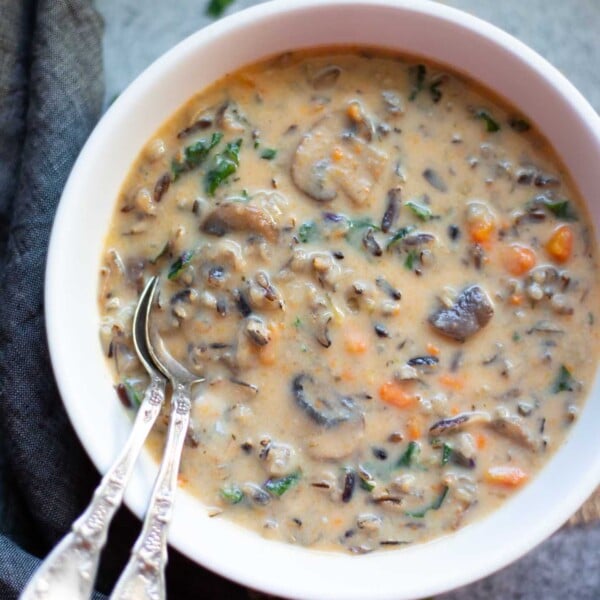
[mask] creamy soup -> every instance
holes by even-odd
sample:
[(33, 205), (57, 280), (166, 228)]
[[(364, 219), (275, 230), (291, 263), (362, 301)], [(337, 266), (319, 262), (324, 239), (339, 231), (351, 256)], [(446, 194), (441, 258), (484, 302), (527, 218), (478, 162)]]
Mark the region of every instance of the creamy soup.
[[(341, 48), (286, 54), (231, 73), (187, 102), (143, 148), (119, 194), (102, 261), (99, 289), (102, 345), (113, 369), (119, 398), (134, 411), (148, 381), (131, 345), (131, 318), (139, 293), (150, 276), (160, 274), (160, 298), (152, 317), (173, 356), (207, 381), (195, 387), (192, 420), (181, 468), (180, 484), (196, 494), (215, 518), (227, 518), (271, 538), (313, 547), (361, 553), (423, 541), (456, 529), (492, 511), (532, 479), (564, 439), (581, 408), (597, 364), (598, 259), (593, 228), (569, 176), (533, 123), (468, 79), (441, 66), (378, 51)], [(167, 407), (150, 443), (159, 458), (168, 414)]]

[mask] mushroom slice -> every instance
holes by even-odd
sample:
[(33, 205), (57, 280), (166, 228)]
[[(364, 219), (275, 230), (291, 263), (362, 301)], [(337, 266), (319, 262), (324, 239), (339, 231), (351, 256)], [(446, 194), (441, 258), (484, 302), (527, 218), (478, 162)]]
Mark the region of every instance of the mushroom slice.
[(315, 90), (320, 90), (330, 88), (334, 86), (342, 72), (341, 68), (336, 65), (332, 64), (324, 67), (318, 71), (311, 77), (309, 82)]
[(256, 207), (236, 202), (226, 202), (215, 208), (207, 217), (202, 225), (202, 230), (206, 233), (221, 237), (230, 232), (235, 231), (246, 231), (261, 235), (270, 242), (276, 242), (279, 234), (275, 221), (264, 211)]
[(481, 411), (474, 411), (461, 413), (453, 417), (443, 419), (433, 424), (429, 430), (429, 434), (433, 436), (460, 431), (466, 427), (476, 423), (489, 423), (491, 419), (489, 413)]
[(307, 453), (313, 458), (319, 460), (339, 460), (351, 455), (361, 442), (364, 435), (365, 425), (364, 421), (361, 417), (360, 419), (345, 422), (340, 424), (334, 429), (325, 428), (319, 433), (308, 438), (306, 444)]
[(462, 342), (477, 332), (489, 322), (494, 312), (491, 302), (482, 288), (477, 285), (473, 285), (463, 290), (450, 308), (441, 308), (429, 317), (430, 324), (440, 333), (446, 336)]
[(516, 442), (520, 445), (530, 450), (535, 451), (539, 450), (539, 444), (532, 436), (522, 423), (522, 419), (516, 416), (510, 417), (499, 417), (494, 419), (490, 424), (491, 428), (504, 437), (506, 437)]
[[(336, 111), (316, 122), (311, 129), (304, 134), (294, 154), (291, 170), (292, 180), (299, 189), (318, 202), (330, 202), (341, 192), (356, 204), (364, 204), (368, 199), (375, 184), (383, 172), (388, 156), (372, 146), (372, 142), (361, 137), (363, 128), (349, 118), (345, 111)], [(336, 161), (332, 160), (332, 155), (336, 155)], [(364, 134), (369, 139), (368, 132)]]
[(331, 391), (328, 386), (318, 384), (311, 375), (302, 373), (294, 377), (292, 384), (293, 397), (298, 405), (313, 421), (328, 428), (334, 427), (348, 421), (354, 421), (361, 417), (362, 413), (351, 397), (341, 395)]
[(251, 315), (247, 317), (245, 325), (245, 333), (254, 344), (260, 347), (267, 345), (271, 338), (270, 332), (263, 320), (257, 317)]

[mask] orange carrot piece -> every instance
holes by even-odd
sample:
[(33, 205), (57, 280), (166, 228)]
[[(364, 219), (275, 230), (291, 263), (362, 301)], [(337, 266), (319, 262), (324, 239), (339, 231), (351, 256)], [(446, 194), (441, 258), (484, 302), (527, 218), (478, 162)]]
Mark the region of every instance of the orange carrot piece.
[(434, 356), (438, 356), (440, 353), (440, 349), (432, 343), (428, 343), (426, 346), (426, 349), (429, 354)]
[(462, 390), (465, 386), (465, 380), (463, 376), (450, 373), (440, 375), (438, 379), (439, 383), (443, 386), (450, 389), (455, 390)]
[(406, 385), (396, 381), (390, 381), (381, 385), (379, 389), (379, 395), (382, 401), (402, 409), (407, 408), (415, 404), (417, 397), (408, 390)]
[(351, 331), (346, 333), (344, 343), (346, 349), (349, 353), (354, 354), (360, 354), (364, 353), (367, 349), (367, 343), (361, 333)]
[(490, 483), (512, 487), (516, 487), (523, 483), (528, 477), (527, 473), (521, 468), (513, 466), (494, 466), (488, 468), (485, 474), (485, 479)]
[(275, 324), (270, 324), (268, 328), (271, 334), (270, 342), (267, 345), (257, 348), (258, 357), (259, 361), (262, 365), (269, 366), (273, 365), (276, 361), (277, 355), (277, 341), (280, 335), (280, 328)]
[(522, 294), (514, 294), (509, 297), (509, 303), (515, 306), (519, 306), (523, 303), (524, 297)]
[(502, 256), (504, 268), (510, 273), (516, 276), (520, 276), (526, 273), (534, 267), (536, 263), (536, 256), (533, 250), (526, 246), (519, 244), (512, 244), (505, 248)]
[(487, 444), (487, 439), (485, 435), (481, 433), (479, 433), (478, 435), (477, 433), (475, 440), (477, 449), (481, 450), (485, 449), (485, 448)]
[(344, 153), (342, 149), (338, 146), (335, 146), (333, 150), (332, 149), (331, 157), (334, 162), (338, 162), (344, 157)]
[(570, 257), (572, 252), (574, 237), (572, 230), (568, 225), (562, 225), (557, 228), (554, 231), (546, 245), (546, 250), (551, 257), (556, 261), (560, 263), (566, 262)]
[(472, 242), (483, 244), (490, 242), (494, 228), (494, 224), (492, 220), (480, 219), (469, 224), (469, 231)]
[(407, 435), (410, 440), (414, 441), (420, 438), (422, 434), (422, 429), (420, 421), (417, 416), (411, 416), (407, 421)]
[(356, 378), (356, 373), (353, 369), (349, 368), (345, 368), (340, 374), (340, 378), (345, 381), (354, 381)]

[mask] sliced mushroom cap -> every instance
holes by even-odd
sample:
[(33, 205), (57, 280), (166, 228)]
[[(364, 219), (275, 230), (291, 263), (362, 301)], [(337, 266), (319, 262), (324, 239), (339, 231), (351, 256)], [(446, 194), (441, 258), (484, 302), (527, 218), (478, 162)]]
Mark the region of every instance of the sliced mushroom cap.
[(207, 233), (221, 237), (230, 232), (235, 231), (246, 231), (261, 235), (270, 242), (274, 242), (278, 240), (279, 231), (273, 218), (264, 211), (256, 207), (238, 202), (228, 202), (222, 204), (209, 213), (202, 225), (202, 230)]
[(526, 428), (523, 423), (522, 419), (516, 416), (508, 417), (499, 417), (494, 419), (490, 424), (491, 428), (501, 435), (510, 439), (522, 446), (530, 450), (535, 451), (539, 449), (540, 445)]
[(327, 386), (318, 384), (311, 375), (302, 373), (294, 377), (292, 384), (293, 397), (300, 408), (315, 422), (328, 428), (337, 426), (344, 422), (358, 420), (363, 414), (352, 398), (335, 393)]
[(351, 455), (359, 445), (364, 435), (365, 426), (364, 419), (360, 418), (352, 421), (341, 423), (334, 429), (326, 428), (319, 433), (308, 438), (306, 442), (306, 449), (308, 454), (313, 458), (319, 460), (339, 460)]
[(336, 65), (327, 65), (315, 73), (310, 79), (310, 83), (315, 90), (320, 90), (329, 88), (334, 86), (342, 72), (341, 68)]
[(330, 347), (332, 343), (329, 332), (329, 324), (333, 318), (329, 310), (320, 310), (315, 316), (316, 325), (315, 330), (315, 337), (320, 345), (326, 348)]
[(245, 333), (254, 344), (260, 347), (267, 345), (271, 338), (271, 334), (268, 328), (262, 319), (259, 318), (252, 315), (249, 315), (246, 320), (245, 327)]
[[(387, 161), (387, 155), (375, 149), (369, 141), (360, 136), (364, 134), (369, 137), (370, 128), (361, 126), (351, 120), (345, 112), (337, 111), (319, 120), (302, 138), (294, 154), (291, 171), (292, 179), (297, 187), (316, 201), (323, 202), (331, 201), (341, 192), (356, 204), (362, 204), (366, 202)], [(331, 155), (337, 148), (337, 157), (334, 162)]]
[(446, 336), (462, 342), (477, 332), (489, 322), (494, 312), (491, 302), (482, 288), (476, 284), (467, 288), (460, 293), (455, 302), (450, 308), (441, 308), (429, 317), (430, 324), (440, 333)]

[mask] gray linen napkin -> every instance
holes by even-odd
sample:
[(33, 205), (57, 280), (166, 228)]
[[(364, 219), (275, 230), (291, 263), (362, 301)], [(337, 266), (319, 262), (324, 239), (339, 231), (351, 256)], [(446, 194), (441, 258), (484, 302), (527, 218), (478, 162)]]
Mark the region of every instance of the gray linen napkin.
[[(43, 320), (43, 283), (47, 246), (54, 213), (68, 173), (80, 149), (100, 114), (104, 87), (101, 44), (103, 25), (90, 0), (0, 0), (0, 599), (5, 600), (16, 598), (40, 560), (63, 534), (86, 505), (99, 478), (72, 430), (61, 402), (50, 367)], [(168, 576), (170, 599), (226, 597), (246, 597), (242, 589), (203, 570), (171, 549)], [(140, 524), (125, 508), (117, 515), (100, 569), (98, 588), (106, 593), (124, 565)], [(77, 278), (76, 263), (72, 275)]]

